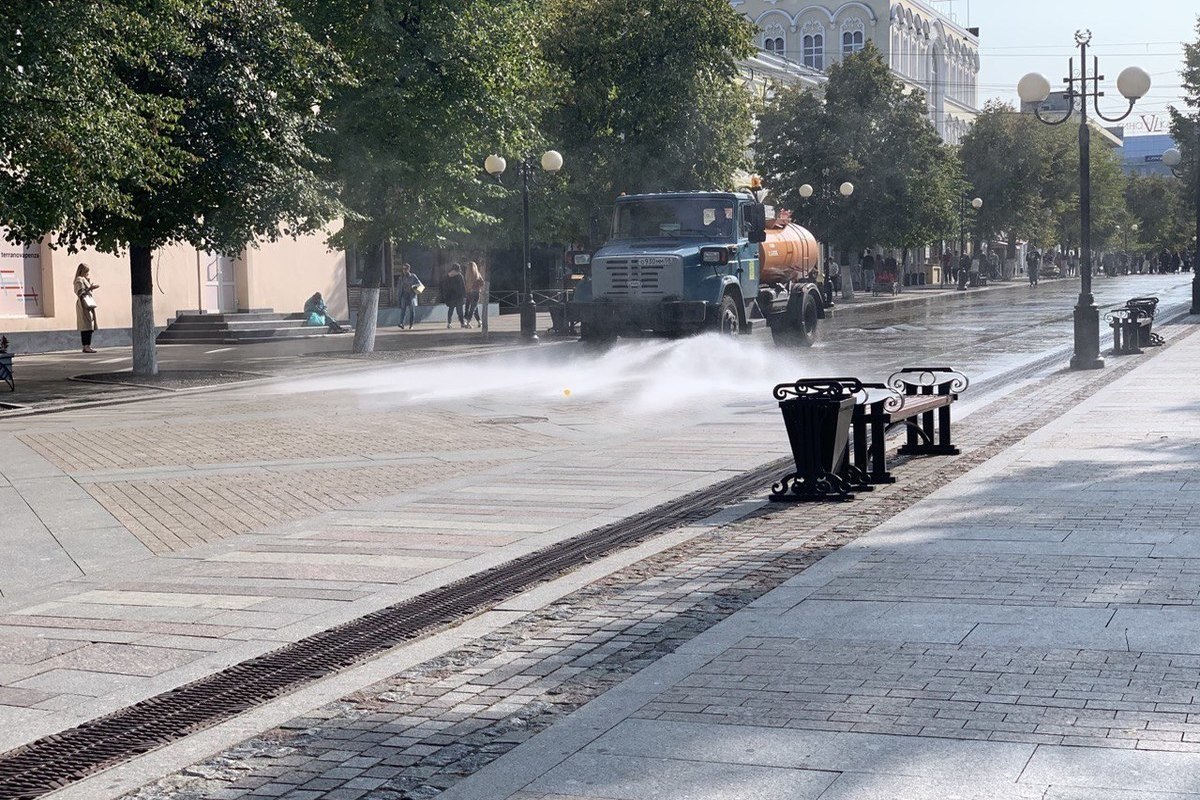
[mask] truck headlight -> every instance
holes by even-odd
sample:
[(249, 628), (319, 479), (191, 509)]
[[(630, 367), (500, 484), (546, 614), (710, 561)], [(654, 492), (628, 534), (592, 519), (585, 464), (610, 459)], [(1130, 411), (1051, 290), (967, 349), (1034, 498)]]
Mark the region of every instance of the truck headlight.
[(701, 248), (701, 260), (703, 264), (716, 265), (723, 265), (729, 263), (730, 255), (728, 248)]

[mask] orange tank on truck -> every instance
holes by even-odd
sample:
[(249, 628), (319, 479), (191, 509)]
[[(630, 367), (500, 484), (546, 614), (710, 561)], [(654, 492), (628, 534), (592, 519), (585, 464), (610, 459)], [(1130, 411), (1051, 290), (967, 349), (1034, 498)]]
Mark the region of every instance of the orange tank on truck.
[(810, 271), (819, 265), (819, 244), (811, 232), (797, 224), (784, 222), (770, 222), (766, 228), (766, 241), (760, 244), (760, 283), (787, 285), (805, 279)]

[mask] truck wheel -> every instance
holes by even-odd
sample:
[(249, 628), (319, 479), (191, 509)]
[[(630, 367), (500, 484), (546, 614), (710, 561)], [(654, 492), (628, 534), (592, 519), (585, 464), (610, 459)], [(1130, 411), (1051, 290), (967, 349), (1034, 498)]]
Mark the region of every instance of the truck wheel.
[(617, 337), (616, 333), (610, 328), (597, 326), (589, 323), (582, 323), (580, 330), (580, 340), (589, 344), (596, 345), (607, 345), (613, 343)]
[(798, 318), (788, 314), (780, 324), (772, 328), (773, 339), (776, 345), (791, 347), (812, 347), (816, 342), (819, 319), (818, 308), (812, 292), (805, 291), (803, 296)]
[(712, 330), (723, 335), (737, 336), (740, 332), (741, 324), (736, 300), (732, 294), (724, 294), (716, 311), (715, 317), (711, 324)]

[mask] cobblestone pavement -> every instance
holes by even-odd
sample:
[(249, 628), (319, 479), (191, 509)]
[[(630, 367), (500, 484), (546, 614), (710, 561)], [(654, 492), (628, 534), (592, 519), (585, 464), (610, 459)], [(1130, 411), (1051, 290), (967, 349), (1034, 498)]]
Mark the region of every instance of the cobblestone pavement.
[[(734, 769), (730, 762), (777, 767), (802, 765), (736, 754), (737, 729), (768, 729), (855, 736), (854, 748), (868, 751), (898, 734), (914, 740), (978, 740), (993, 748), (1022, 742), (1021, 767), (1038, 743), (1181, 750), (1200, 729), (1200, 656), (1028, 645), (1019, 640), (971, 646), (956, 629), (948, 641), (890, 640), (864, 627), (862, 640), (784, 635), (753, 615), (776, 615), (806, 600), (869, 606), (880, 617), (904, 600), (945, 599), (994, 607), (993, 619), (1022, 620), (1029, 606), (1096, 609), (1108, 619), (1119, 606), (1200, 591), (1200, 575), (1187, 563), (1165, 571), (1146, 558), (1095, 553), (1037, 555), (981, 549), (974, 553), (905, 553), (905, 547), (859, 548), (863, 534), (939, 503), (940, 489), (973, 474), (1137, 365), (1131, 360), (1101, 373), (1059, 373), (975, 412), (956, 428), (960, 458), (911, 460), (899, 467), (900, 481), (845, 505), (770, 507), (614, 574), (481, 640), (314, 712), (129, 796), (138, 800), (259, 800), (267, 797), (404, 800), (445, 796), (522, 800), (647, 797), (814, 797), (832, 786), (836, 771), (814, 784), (809, 776)], [(567, 745), (524, 778), (504, 781), (504, 761), (486, 766), (544, 730), (547, 738), (593, 701), (674, 654), (697, 653), (695, 668), (630, 705), (630, 736), (623, 748), (609, 738), (560, 767), (570, 777), (543, 779), (552, 790), (513, 791), (544, 772), (579, 746)], [(1090, 508), (1060, 500), (1044, 538), (1058, 542), (1080, 528), (1070, 520), (1091, 517)], [(711, 734), (711, 753), (686, 753), (679, 729)], [(962, 765), (951, 759), (938, 777), (922, 780), (941, 797), (959, 796), (944, 785)], [(863, 552), (831, 576), (807, 577), (856, 549)], [(998, 797), (1042, 797), (1047, 791), (1009, 783)], [(806, 758), (803, 742), (787, 741), (792, 760)], [(701, 643), (713, 633), (732, 643), (705, 648)], [(637, 725), (674, 725), (643, 737)], [(1009, 525), (1004, 515), (992, 516), (997, 531)], [(585, 738), (592, 739), (614, 722), (610, 719)], [(902, 788), (886, 797), (918, 797)], [(988, 492), (986, 480), (971, 488)]]

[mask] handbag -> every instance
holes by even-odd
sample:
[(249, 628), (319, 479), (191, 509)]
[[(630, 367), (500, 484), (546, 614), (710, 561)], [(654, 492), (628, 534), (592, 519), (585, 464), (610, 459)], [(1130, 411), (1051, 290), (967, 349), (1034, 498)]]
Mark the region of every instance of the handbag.
[(85, 309), (93, 310), (97, 308), (97, 303), (94, 297), (89, 293), (81, 295), (80, 299)]
[(418, 295), (422, 294), (425, 290), (425, 285), (418, 279), (414, 287), (413, 288), (413, 292)]

